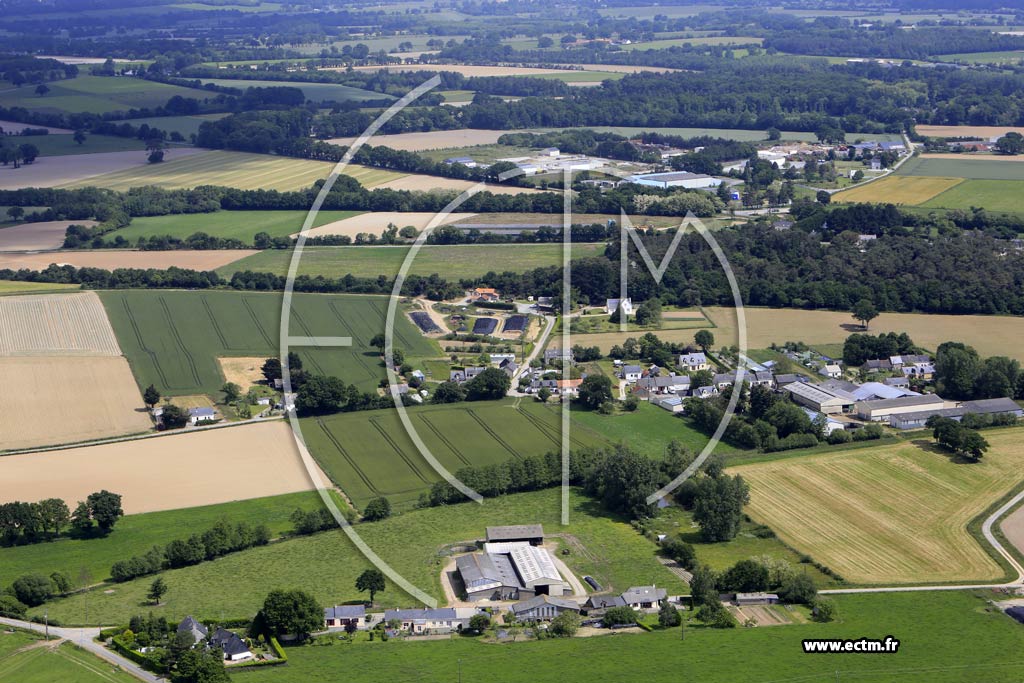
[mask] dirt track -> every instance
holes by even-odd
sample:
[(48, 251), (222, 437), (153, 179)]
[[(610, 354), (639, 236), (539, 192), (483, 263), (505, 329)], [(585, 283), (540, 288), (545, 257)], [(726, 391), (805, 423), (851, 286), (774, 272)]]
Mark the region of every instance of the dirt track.
[(125, 514), (190, 507), (309, 490), (313, 487), (298, 454), (288, 425), (282, 420), (186, 433), (87, 447), (0, 457), (0, 503), (12, 500), (36, 500), (57, 496), (69, 501), (81, 500), (90, 493), (104, 488), (122, 494)]
[(173, 266), (204, 271), (215, 269), (256, 253), (256, 250), (240, 250), (164, 251), (103, 250), (75, 251), (61, 251), (33, 254), (0, 254), (0, 268), (43, 270), (51, 264), (68, 264), (77, 267), (93, 267), (106, 269), (123, 268), (152, 268), (163, 269)]

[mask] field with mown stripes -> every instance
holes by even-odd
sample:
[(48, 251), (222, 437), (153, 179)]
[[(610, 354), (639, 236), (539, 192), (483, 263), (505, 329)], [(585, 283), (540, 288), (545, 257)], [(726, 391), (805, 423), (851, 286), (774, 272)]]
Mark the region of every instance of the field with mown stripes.
[(840, 573), (846, 580), (857, 583), (936, 583), (956, 581), (996, 581), (1004, 572), (968, 532), (967, 524), (1018, 484), (1024, 459), (1024, 430), (1018, 428), (984, 432), (992, 448), (979, 463), (958, 462), (933, 447), (926, 433), (913, 442), (902, 441), (871, 448), (749, 465), (729, 469), (751, 483), (751, 501), (747, 511), (755, 521), (769, 525), (785, 543)]
[[(396, 411), (376, 411), (303, 419), (303, 435), (311, 452), (325, 471), (360, 508), (371, 498), (383, 495), (400, 507), (408, 506), (439, 477), (421, 454), (403, 426)], [(462, 467), (494, 464), (560, 450), (560, 415), (556, 408), (543, 406), (531, 400), (455, 404), (409, 408), (408, 414), (416, 432), (435, 458), (452, 473)], [(605, 440), (590, 428), (574, 425), (572, 439), (573, 448), (600, 445)]]
[[(165, 395), (216, 394), (225, 381), (217, 357), (277, 356), (282, 297), (276, 293), (135, 290), (102, 292), (101, 296), (122, 348), (141, 388), (153, 384)], [(385, 373), (377, 351), (368, 343), (375, 334), (384, 331), (388, 299), (383, 296), (298, 294), (293, 298), (290, 333), (295, 336), (351, 336), (353, 346), (337, 348), (312, 347), (297, 349), (308, 371), (335, 376), (371, 392)], [(403, 350), (409, 359), (440, 354), (435, 344), (421, 336), (405, 315), (395, 315), (395, 347)]]

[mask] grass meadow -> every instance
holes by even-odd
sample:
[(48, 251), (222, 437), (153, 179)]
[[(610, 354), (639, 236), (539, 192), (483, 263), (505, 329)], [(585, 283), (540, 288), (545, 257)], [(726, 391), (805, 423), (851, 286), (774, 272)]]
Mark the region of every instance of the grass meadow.
[[(328, 162), (228, 151), (210, 151), (164, 162), (95, 176), (69, 184), (65, 187), (98, 187), (122, 191), (135, 187), (152, 185), (168, 189), (190, 188), (205, 185), (214, 185), (245, 189), (272, 189), (287, 191), (309, 188), (316, 180), (328, 177), (334, 165)], [(345, 173), (367, 187), (371, 187), (404, 177), (401, 173), (349, 164)]]
[(833, 202), (869, 202), (916, 205), (926, 202), (962, 183), (962, 179), (954, 177), (922, 177), (893, 175), (837, 193), (833, 197)]
[(203, 84), (211, 83), (218, 86), (234, 88), (242, 90), (252, 87), (264, 88), (275, 87), (289, 87), (301, 89), (306, 99), (318, 102), (343, 102), (373, 100), (394, 100), (394, 96), (333, 83), (308, 83), (285, 81), (235, 79), (202, 79)]
[[(302, 420), (303, 436), (312, 454), (331, 479), (360, 507), (376, 496), (385, 495), (398, 507), (411, 508), (419, 495), (440, 478), (422, 455), (405, 429), (396, 411), (388, 410), (369, 413), (350, 413)], [(453, 473), (461, 467), (494, 464), (559, 450), (561, 429), (559, 411), (528, 400), (518, 401), (507, 400), (408, 408), (408, 414), (417, 435), (446, 469)], [(586, 427), (572, 431), (572, 448), (599, 446), (610, 441), (597, 432)]]
[(129, 119), (125, 121), (135, 126), (146, 124), (152, 127), (168, 132), (178, 132), (187, 139), (192, 134), (198, 133), (200, 125), (207, 121), (215, 121), (228, 115), (227, 113), (215, 113), (213, 114), (203, 114)]
[(69, 112), (80, 112), (101, 114), (138, 108), (151, 108), (164, 105), (174, 95), (202, 100), (209, 97), (209, 92), (130, 77), (103, 77), (87, 75), (81, 75), (72, 79), (51, 82), (47, 84), (50, 90), (45, 96), (36, 95), (34, 87), (29, 85), (0, 91), (0, 106), (11, 107), (23, 107), (31, 111), (48, 113)]
[[(398, 683), (441, 683), (455, 680), (460, 669), (464, 680), (488, 680), (498, 672), (506, 683), (591, 683), (597, 673), (606, 680), (663, 683), (680, 680), (681, 671), (693, 683), (792, 681), (815, 683), (854, 681), (861, 683), (958, 683), (983, 680), (987, 683), (1014, 683), (1024, 677), (1024, 666), (1014, 654), (1024, 645), (1024, 628), (985, 603), (986, 594), (946, 593), (836, 595), (839, 620), (828, 624), (806, 623), (777, 627), (716, 630), (690, 623), (681, 642), (679, 628), (645, 633), (495, 644), (465, 637), (427, 642), (380, 641), (289, 649), (288, 666), (240, 673), (233, 678), (248, 683), (326, 683), (338, 680), (339, 670), (372, 671), (374, 677)], [(890, 633), (902, 641), (898, 654), (804, 655), (800, 641), (810, 638), (883, 638)]]
[(39, 157), (131, 151), (138, 151), (140, 155), (144, 155), (145, 146), (144, 142), (135, 138), (126, 138), (102, 135), (87, 135), (85, 141), (80, 145), (74, 141), (73, 135), (59, 134), (51, 134), (43, 136), (31, 136), (22, 140), (39, 148)]
[(1024, 212), (1024, 200), (1020, 193), (1020, 180), (1011, 180), (968, 179), (936, 195), (919, 206), (926, 208), (967, 210), (973, 207), (981, 207), (991, 212)]
[(992, 447), (980, 463), (961, 462), (934, 448), (925, 432), (917, 440), (884, 444), (874, 448), (780, 460), (731, 468), (751, 484), (751, 501), (747, 512), (754, 520), (767, 524), (790, 546), (809, 554), (853, 583), (938, 583), (956, 581), (994, 581), (1002, 578), (1004, 571), (968, 531), (968, 524), (1013, 487), (1024, 460), (1022, 429), (1006, 429), (985, 433)]
[[(512, 271), (523, 272), (539, 267), (560, 265), (562, 261), (562, 244), (512, 244), (507, 245), (424, 245), (410, 264), (409, 273), (427, 276), (436, 273), (453, 280), (479, 277), (490, 271)], [(334, 278), (347, 274), (360, 277), (395, 276), (399, 271), (409, 251), (409, 246), (352, 246), (348, 247), (304, 247), (299, 268), (299, 274)], [(228, 277), (235, 272), (245, 270), (286, 274), (292, 255), (291, 250), (266, 250), (226, 265), (218, 271)], [(604, 244), (575, 244), (572, 248), (574, 256), (579, 258), (599, 255), (604, 250)]]
[(79, 290), (81, 285), (73, 284), (45, 283), (41, 282), (8, 281), (0, 280), (0, 296), (18, 294), (32, 294), (55, 293)]
[[(276, 293), (252, 293), (236, 291), (188, 291), (128, 290), (104, 292), (100, 295), (124, 353), (141, 388), (153, 383), (164, 395), (217, 394), (224, 380), (217, 358), (235, 356), (256, 357), (277, 355), (282, 297)], [(351, 336), (353, 347), (309, 347), (298, 349), (307, 370), (320, 374), (336, 376), (367, 391), (374, 390), (385, 372), (376, 349), (369, 346), (370, 338), (384, 330), (388, 299), (384, 296), (297, 294), (293, 299), (290, 334), (297, 336)], [(395, 343), (410, 359), (439, 355), (437, 345), (423, 337), (405, 316), (395, 315)]]
[[(673, 594), (686, 593), (686, 585), (657, 560), (657, 545), (634, 530), (625, 519), (608, 516), (592, 500), (571, 491), (568, 526), (561, 526), (560, 490), (550, 489), (485, 500), (482, 504), (466, 503), (406, 512), (379, 522), (357, 524), (353, 527), (372, 550), (410, 582), (443, 602), (440, 574), (448, 559), (444, 549), (452, 544), (481, 538), (487, 525), (541, 523), (552, 540), (569, 549), (569, 554), (558, 554), (577, 575), (593, 575), (606, 590), (619, 591), (635, 585), (656, 583)], [(146, 604), (145, 594), (153, 578), (146, 577), (53, 601), (46, 605), (51, 617), (68, 624), (85, 623), (87, 605), (89, 623), (120, 624), (134, 614), (151, 612), (177, 620), (190, 613), (199, 618), (233, 618), (254, 616), (269, 589), (298, 587), (309, 591), (325, 606), (366, 598), (354, 589), (355, 578), (370, 565), (341, 530), (334, 530), (228, 555), (211, 562), (161, 573), (170, 589), (159, 608)], [(388, 581), (386, 590), (376, 597), (377, 606), (415, 606), (415, 600)], [(740, 543), (734, 563), (749, 547)], [(728, 543), (715, 551), (726, 554)]]
[[(203, 232), (216, 237), (237, 239), (251, 245), (255, 233), (266, 232), (272, 237), (284, 237), (299, 231), (307, 215), (306, 211), (218, 211), (210, 213), (178, 214), (133, 218), (130, 225), (105, 235), (109, 241), (121, 236), (134, 245), (140, 237), (169, 236), (184, 239), (197, 232)], [(363, 212), (355, 211), (325, 211), (318, 212), (313, 227), (358, 215)], [(280, 272), (285, 273), (292, 251), (286, 250), (281, 252), (285, 264)]]
[(55, 680), (64, 683), (135, 683), (136, 678), (70, 642), (51, 646), (33, 647), (42, 637), (16, 634), (0, 634), (0, 643), (8, 639), (22, 644), (25, 649), (5, 655), (0, 653), (0, 680), (21, 683), (50, 683)]
[[(109, 535), (90, 538), (64, 537), (54, 541), (22, 546), (0, 548), (0, 585), (6, 586), (21, 575), (43, 571), (47, 574), (57, 571), (64, 573), (75, 585), (86, 585), (107, 580), (113, 563), (123, 558), (144, 553), (155, 545), (163, 545), (174, 539), (186, 537), (193, 532), (203, 532), (220, 520), (266, 524), (275, 538), (292, 530), (289, 516), (296, 508), (313, 509), (323, 505), (317, 492), (302, 492), (270, 497), (168, 511), (129, 515), (122, 518)], [(74, 501), (67, 501), (73, 508)]]
[(897, 173), (898, 176), (918, 176), (994, 180), (1024, 180), (1024, 164), (1003, 158), (995, 157), (985, 158), (966, 156), (962, 158), (934, 157), (918, 156), (910, 159), (901, 166)]

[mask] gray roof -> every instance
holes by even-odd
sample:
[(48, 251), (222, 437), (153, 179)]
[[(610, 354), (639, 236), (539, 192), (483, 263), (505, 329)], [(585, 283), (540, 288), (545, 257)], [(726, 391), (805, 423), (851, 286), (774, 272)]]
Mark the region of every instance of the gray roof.
[(586, 604), (591, 608), (596, 609), (604, 609), (614, 607), (625, 606), (626, 604), (622, 597), (617, 595), (591, 595), (588, 599)]
[(469, 592), (491, 584), (498, 583), (503, 586), (512, 587), (522, 587), (509, 556), (505, 554), (489, 553), (474, 553), (456, 558), (456, 566)]
[(800, 382), (787, 383), (784, 390), (801, 397), (819, 403), (824, 403), (830, 401), (839, 400), (848, 403), (855, 403), (854, 397), (846, 392), (808, 383)]
[(962, 417), (967, 411), (961, 407), (955, 407), (953, 408), (938, 408), (927, 410), (896, 414), (890, 417), (890, 423), (899, 422), (913, 422), (924, 421), (933, 416), (945, 417), (953, 419)]
[(512, 611), (517, 614), (527, 612), (547, 604), (563, 609), (576, 611), (580, 611), (580, 606), (575, 602), (571, 600), (543, 595), (538, 595), (527, 600), (516, 603), (512, 606)]
[(626, 604), (634, 604), (644, 602), (656, 602), (665, 599), (667, 592), (665, 589), (658, 588), (655, 586), (640, 586), (638, 587), (632, 587), (623, 593), (621, 597)]
[(517, 525), (486, 527), (486, 537), (487, 541), (501, 541), (516, 540), (528, 538), (542, 538), (544, 535), (542, 525), (538, 524), (530, 524), (526, 525)]
[(962, 402), (962, 408), (969, 413), (977, 413), (990, 414), (995, 413), (1018, 412), (1022, 410), (1016, 402), (1008, 397), (968, 401)]
[(361, 604), (359, 605), (343, 605), (326, 608), (324, 610), (325, 619), (346, 619), (361, 618), (365, 617), (365, 606)]
[(455, 620), (457, 617), (455, 608), (424, 608), (422, 609), (400, 609), (386, 610), (384, 616), (385, 621), (396, 619), (403, 621), (430, 620)]
[(628, 374), (631, 373), (642, 373), (642, 368), (638, 365), (627, 365), (623, 367), (623, 372)]
[(180, 622), (177, 628), (177, 632), (190, 631), (195, 632), (197, 631), (205, 637), (208, 633), (207, 627), (190, 615)]
[(188, 410), (190, 416), (215, 416), (215, 409), (208, 407), (195, 407)]
[(210, 638), (210, 645), (221, 649), (225, 655), (235, 655), (249, 652), (249, 649), (241, 638), (236, 634), (223, 628), (219, 628)]
[(783, 373), (775, 376), (776, 383), (779, 385), (797, 382), (804, 381), (803, 376), (795, 373)]
[(905, 396), (896, 398), (865, 401), (860, 402), (858, 410), (870, 410), (890, 408), (896, 408), (920, 406), (927, 406), (944, 403), (944, 400), (936, 394), (927, 394), (915, 396)]

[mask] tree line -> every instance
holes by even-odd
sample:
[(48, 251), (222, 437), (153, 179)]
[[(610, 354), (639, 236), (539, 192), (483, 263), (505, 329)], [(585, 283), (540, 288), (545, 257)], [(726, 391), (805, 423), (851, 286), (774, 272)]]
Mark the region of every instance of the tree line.
[(73, 512), (62, 498), (50, 498), (35, 502), (12, 501), (0, 505), (0, 543), (6, 546), (31, 544), (56, 539), (66, 530), (78, 537), (88, 538), (98, 531), (103, 534), (109, 533), (123, 514), (120, 495), (104, 490), (87, 495), (85, 501), (79, 501)]

